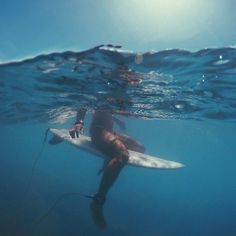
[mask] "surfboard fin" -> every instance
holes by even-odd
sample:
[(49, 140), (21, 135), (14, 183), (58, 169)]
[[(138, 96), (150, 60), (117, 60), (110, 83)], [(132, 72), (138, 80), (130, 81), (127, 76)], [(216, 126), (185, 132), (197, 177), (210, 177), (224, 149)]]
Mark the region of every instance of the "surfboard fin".
[(55, 135), (49, 140), (49, 142), (48, 143), (52, 145), (55, 145), (60, 143), (63, 142), (63, 139)]

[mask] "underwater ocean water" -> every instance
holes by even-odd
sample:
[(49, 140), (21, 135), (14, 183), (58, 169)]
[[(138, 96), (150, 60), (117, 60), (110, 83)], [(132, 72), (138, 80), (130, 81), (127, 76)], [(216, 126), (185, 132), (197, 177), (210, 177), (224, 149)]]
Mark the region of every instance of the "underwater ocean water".
[[(16, 62), (11, 62), (0, 65), (0, 125), (1, 129), (0, 144), (1, 155), (0, 176), (0, 235), (8, 236), (13, 235), (97, 235), (202, 236), (234, 236), (236, 232), (235, 222), (236, 214), (236, 186), (235, 182), (236, 150), (236, 48), (214, 48), (191, 52), (177, 49), (157, 52), (138, 53), (123, 51), (115, 46), (100, 46), (81, 52), (72, 52), (54, 53)], [(89, 206), (91, 200), (72, 193), (95, 194), (101, 178), (97, 173), (102, 165), (102, 161), (90, 154), (64, 143), (53, 146), (44, 141), (46, 129), (50, 127), (59, 128), (69, 128), (73, 125), (77, 109), (85, 104), (89, 109), (85, 119), (85, 134), (89, 134), (89, 126), (93, 112), (101, 106), (108, 105), (118, 110), (125, 110), (131, 116), (119, 118), (126, 122), (126, 133), (143, 143), (148, 154), (183, 163), (186, 167), (172, 170), (149, 169), (126, 166), (109, 192), (104, 209), (104, 214), (108, 224), (107, 229), (103, 230), (96, 227), (91, 218)]]

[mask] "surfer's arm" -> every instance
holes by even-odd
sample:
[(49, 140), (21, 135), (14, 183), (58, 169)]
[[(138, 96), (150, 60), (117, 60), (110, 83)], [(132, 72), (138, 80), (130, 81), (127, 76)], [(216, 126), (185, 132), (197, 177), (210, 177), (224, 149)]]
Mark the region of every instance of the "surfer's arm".
[(85, 114), (86, 116), (87, 109), (83, 107), (82, 107), (78, 109), (76, 117), (76, 122), (79, 122), (80, 120), (84, 120)]

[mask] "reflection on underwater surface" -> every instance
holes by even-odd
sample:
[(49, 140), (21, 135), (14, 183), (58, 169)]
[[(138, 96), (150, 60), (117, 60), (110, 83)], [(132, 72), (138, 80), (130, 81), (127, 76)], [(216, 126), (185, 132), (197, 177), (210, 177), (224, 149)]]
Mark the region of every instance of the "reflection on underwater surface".
[[(95, 48), (81, 53), (67, 52), (41, 56), (29, 60), (0, 65), (0, 92), (2, 96), (0, 103), (1, 134), (0, 138), (1, 162), (0, 229), (1, 235), (160, 235), (205, 235), (235, 235), (234, 219), (236, 215), (235, 202), (236, 197), (235, 178), (235, 108), (235, 48), (205, 49), (194, 53), (178, 50), (171, 50), (155, 53), (142, 54), (142, 60), (134, 54), (106, 48)], [(71, 119), (80, 105), (87, 103), (91, 111), (85, 121), (85, 133), (88, 133), (92, 111), (99, 106), (108, 104), (113, 107), (134, 114), (137, 118), (123, 118), (127, 125), (127, 133), (141, 141), (145, 145), (147, 153), (186, 164), (186, 168), (168, 171), (134, 168), (126, 166), (108, 196), (104, 211), (109, 225), (107, 231), (101, 231), (93, 225), (89, 211), (90, 200), (74, 195), (68, 196), (58, 203), (43, 220), (39, 220), (62, 194), (73, 192), (92, 194), (96, 191), (100, 178), (96, 174), (102, 164), (100, 160), (65, 143), (55, 146), (45, 145), (44, 149), (35, 170), (29, 193), (25, 194), (35, 159), (40, 151), (45, 131), (48, 127), (69, 128), (74, 123)]]
[(136, 59), (138, 54), (120, 51), (112, 48), (96, 47), (87, 51), (77, 52), (53, 53), (49, 55), (41, 55), (32, 59), (0, 65), (0, 92), (2, 96), (0, 103), (0, 118), (2, 122), (41, 121), (58, 121), (58, 119), (66, 119), (74, 115), (76, 108), (85, 103), (89, 104), (92, 110), (103, 103), (109, 104), (116, 108), (125, 109), (136, 115), (145, 118), (170, 119), (190, 119), (203, 120), (207, 119), (226, 120), (235, 120), (236, 114), (235, 96), (236, 92), (235, 74), (236, 48), (224, 48), (206, 49), (195, 52), (179, 50), (169, 50), (153, 53), (146, 53), (142, 55), (142, 61)]

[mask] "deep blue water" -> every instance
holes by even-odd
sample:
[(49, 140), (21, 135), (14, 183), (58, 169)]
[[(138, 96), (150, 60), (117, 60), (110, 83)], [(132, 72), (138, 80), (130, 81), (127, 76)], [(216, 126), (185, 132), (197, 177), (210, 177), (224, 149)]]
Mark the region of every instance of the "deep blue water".
[[(0, 125), (1, 129), (0, 144), (1, 155), (0, 180), (1, 191), (0, 198), (0, 235), (119, 235), (212, 236), (232, 236), (236, 234), (235, 224), (236, 210), (235, 159), (236, 149), (235, 145), (236, 135), (235, 117), (236, 117), (235, 83), (236, 48), (205, 49), (198, 52), (192, 52), (177, 50), (170, 50), (154, 53), (138, 54), (118, 51), (114, 49), (100, 49), (96, 48), (85, 52), (70, 52), (42, 55), (32, 59), (0, 65)], [(145, 144), (147, 153), (186, 164), (184, 168), (175, 170), (159, 170), (125, 167), (109, 194), (104, 210), (108, 225), (107, 230), (100, 230), (93, 224), (89, 210), (89, 200), (75, 195), (65, 197), (43, 220), (39, 220), (63, 193), (78, 192), (92, 194), (96, 192), (100, 179), (97, 173), (102, 164), (101, 160), (65, 143), (55, 146), (45, 145), (32, 179), (30, 190), (26, 192), (35, 159), (41, 150), (45, 131), (48, 127), (66, 128), (72, 126), (76, 109), (85, 103), (91, 108), (85, 120), (87, 134), (93, 110), (106, 102), (117, 109), (124, 109), (135, 115), (135, 118), (120, 118), (126, 121), (127, 133)]]

